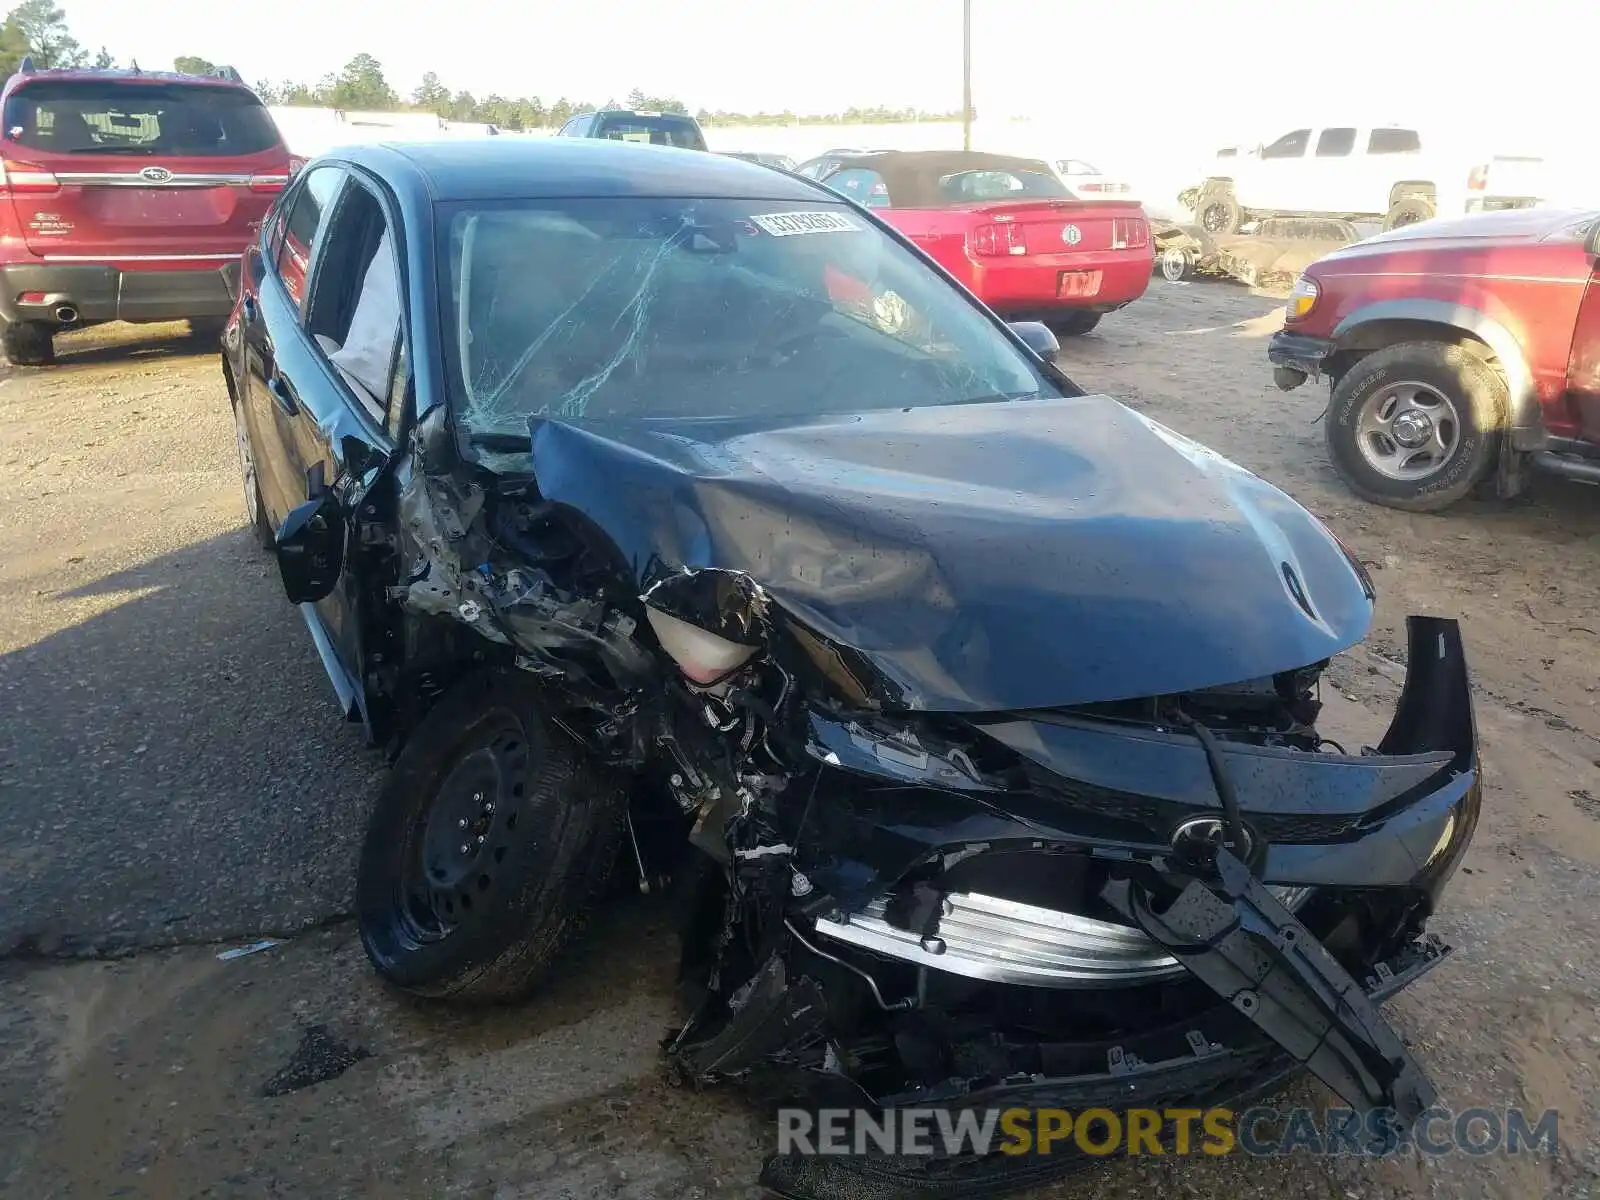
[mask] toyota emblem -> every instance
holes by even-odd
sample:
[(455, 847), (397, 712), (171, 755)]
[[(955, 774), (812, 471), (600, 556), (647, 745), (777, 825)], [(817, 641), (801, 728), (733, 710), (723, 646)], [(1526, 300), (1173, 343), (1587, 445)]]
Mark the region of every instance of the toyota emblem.
[(172, 173), (169, 169), (159, 166), (149, 166), (142, 169), (139, 173), (141, 178), (152, 183), (166, 183), (172, 179)]
[(1080, 243), (1082, 239), (1081, 229), (1074, 224), (1067, 224), (1062, 232), (1062, 238), (1065, 244), (1070, 246), (1074, 246)]

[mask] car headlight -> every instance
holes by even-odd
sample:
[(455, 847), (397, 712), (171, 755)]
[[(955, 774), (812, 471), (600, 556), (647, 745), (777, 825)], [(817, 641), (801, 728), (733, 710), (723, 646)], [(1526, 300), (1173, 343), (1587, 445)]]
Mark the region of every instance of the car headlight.
[(1320, 295), (1320, 288), (1315, 280), (1302, 274), (1295, 282), (1286, 306), (1286, 316), (1288, 320), (1299, 320), (1308, 315), (1314, 308)]

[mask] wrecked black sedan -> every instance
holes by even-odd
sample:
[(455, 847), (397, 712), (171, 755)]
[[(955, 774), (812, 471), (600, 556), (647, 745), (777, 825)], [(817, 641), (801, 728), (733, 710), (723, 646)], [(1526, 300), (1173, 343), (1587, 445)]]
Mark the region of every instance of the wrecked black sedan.
[[(587, 913), (615, 862), (652, 890), (669, 871), (684, 902), (683, 977), (693, 1010), (668, 1053), (690, 1080), (732, 1079), (823, 1105), (953, 1107), (1229, 1104), (1309, 1067), (1349, 1104), (1404, 1124), (1433, 1102), (1432, 1086), (1376, 1007), (1447, 953), (1423, 927), (1474, 833), (1480, 798), (1476, 740), (1461, 640), (1451, 620), (1412, 618), (1406, 687), (1377, 747), (1338, 746), (1318, 731), (1321, 679), (1331, 656), (1361, 640), (1373, 615), (1370, 579), (1325, 527), (1273, 486), (1105, 396), (1086, 395), (1051, 364), (1046, 330), (1006, 326), (875, 216), (806, 181), (727, 158), (598, 142), (504, 140), (362, 149), (314, 162), (286, 192), (245, 259), (245, 285), (223, 343), (249, 514), (303, 615), (348, 719), (396, 755), (364, 844), (357, 887), (361, 937), (381, 975), (423, 996), (500, 1000), (525, 995)], [(997, 1194), (1067, 1168), (1067, 1159), (1023, 1156), (772, 1160), (764, 1180), (787, 1195)]]

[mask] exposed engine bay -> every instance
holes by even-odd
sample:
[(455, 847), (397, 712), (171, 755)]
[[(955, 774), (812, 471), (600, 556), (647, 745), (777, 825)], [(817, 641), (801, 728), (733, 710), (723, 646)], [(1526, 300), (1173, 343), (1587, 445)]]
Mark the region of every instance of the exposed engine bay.
[[(533, 472), (440, 470), (422, 447), (396, 489), (393, 538), (351, 536), (351, 552), (381, 559), (398, 579), (368, 604), (379, 654), (362, 714), (374, 731), (419, 736), (474, 674), (508, 679), (550, 728), (485, 742), (494, 766), (468, 783), (468, 807), (448, 810), (446, 841), (460, 841), (461, 869), (432, 856), (426, 835), (382, 834), (364, 866), (362, 935), (380, 971), (409, 989), (446, 996), (444, 946), (485, 902), (511, 914), (449, 970), (470, 986), (505, 967), (526, 888), (495, 873), (522, 854), (505, 812), (582, 791), (590, 833), (528, 808), (549, 843), (614, 857), (651, 893), (670, 875), (684, 906), (682, 980), (691, 1013), (668, 1050), (675, 1070), (697, 1085), (736, 1080), (757, 1093), (853, 1107), (1233, 1103), (1308, 1067), (1352, 1108), (1392, 1110), (1401, 1126), (1434, 1103), (1433, 1087), (1376, 1007), (1448, 954), (1424, 925), (1474, 831), (1479, 803), (1477, 750), (1464, 656), (1454, 621), (1412, 617), (1407, 684), (1388, 731), (1376, 747), (1341, 746), (1319, 733), (1322, 677), (1330, 655), (1359, 637), (1370, 614), (1371, 584), (1326, 533), (1276, 509), (1272, 602), (1304, 631), (1252, 631), (1230, 650), (1189, 600), (1190, 662), (1166, 672), (1185, 685), (1147, 694), (1130, 689), (1163, 669), (1153, 658), (1121, 679), (1060, 689), (1069, 702), (1044, 705), (1031, 678), (1004, 695), (1005, 629), (965, 619), (974, 585), (915, 538), (867, 557), (797, 520), (734, 544), (738, 509), (701, 490), (694, 506), (622, 457), (605, 491), (574, 495), (562, 455), (539, 456), (541, 435), (589, 454), (597, 443), (565, 426), (535, 437)], [(774, 1158), (763, 1180), (786, 1195), (999, 1194), (1038, 1181), (1039, 1162), (878, 1161), (851, 1165)], [(1250, 646), (1322, 651), (1302, 662), (1216, 679), (1215, 661), (1255, 666)], [(1034, 650), (1045, 669), (1075, 653), (1092, 675), (1118, 648), (1080, 649), (1070, 632)], [(889, 646), (870, 606), (883, 602), (914, 634)], [(460, 766), (424, 787), (405, 762), (401, 785), (451, 796)], [(646, 538), (619, 508), (675, 521), (676, 529)], [(400, 858), (420, 853), (429, 879), (419, 889), (404, 881)], [(568, 883), (576, 858), (536, 860)], [(552, 784), (518, 737), (560, 768)], [(771, 502), (738, 482), (745, 513)], [(822, 547), (806, 564), (791, 549), (810, 538)], [(539, 904), (577, 903), (552, 883)], [(1219, 468), (1173, 443), (1201, 473)], [(1119, 553), (1092, 538), (1083, 557)], [(383, 908), (400, 891), (400, 918)]]

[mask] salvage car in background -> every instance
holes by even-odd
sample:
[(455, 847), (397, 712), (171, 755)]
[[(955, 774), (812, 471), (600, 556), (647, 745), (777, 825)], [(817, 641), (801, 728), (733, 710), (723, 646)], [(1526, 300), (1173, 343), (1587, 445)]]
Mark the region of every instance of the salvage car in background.
[(821, 168), (799, 170), (858, 203), (875, 210), (999, 314), (1011, 319), (1041, 321), (1062, 337), (1091, 331), (1103, 316), (1141, 297), (1147, 289), (1155, 258), (1146, 217), (1137, 201), (1112, 199), (1078, 200), (1044, 161), (965, 151), (889, 152), (830, 157)]
[(216, 77), (110, 70), (36, 70), (28, 59), (0, 93), (3, 122), (0, 146), (0, 316), (5, 354), (14, 365), (42, 365), (52, 361), (55, 333), (108, 321), (150, 322), (189, 319), (198, 331), (215, 336), (235, 302), (239, 256), (296, 166), (262, 103), (229, 67)]
[(704, 151), (707, 147), (703, 133), (697, 121), (688, 114), (612, 109), (576, 115), (563, 125), (556, 136), (572, 138), (589, 138), (666, 146)]
[(1109, 196), (1124, 199), (1133, 198), (1133, 186), (1125, 181), (1110, 178), (1097, 168), (1081, 159), (1058, 159), (1053, 162), (1056, 171), (1074, 194), (1092, 197)]
[(1502, 498), (1519, 494), (1530, 470), (1600, 484), (1600, 213), (1527, 209), (1431, 221), (1345, 246), (1310, 265), (1293, 288), (1283, 328), (1268, 345), (1277, 385), (1285, 390), (1326, 375), (1332, 391), (1324, 426), (1330, 458), (1346, 484), (1365, 499), (1400, 509), (1431, 512), (1449, 507), (1492, 478)]
[[(1054, 341), (1040, 326), (1007, 327), (872, 214), (796, 177), (718, 156), (566, 140), (362, 148), (312, 163), (246, 256), (244, 294), (223, 346), (252, 522), (272, 530), (284, 589), (301, 608), (347, 717), (397, 754), (367, 831), (356, 888), (362, 942), (383, 977), (421, 996), (492, 1000), (526, 995), (590, 907), (620, 844), (643, 883), (669, 868), (687, 889), (682, 973), (699, 1000), (669, 1054), (691, 1080), (763, 1079), (791, 1097), (872, 1106), (1225, 1104), (1308, 1065), (1351, 1105), (1394, 1109), (1400, 1130), (1434, 1101), (1430, 1083), (1375, 1007), (1444, 957), (1422, 927), (1470, 841), (1480, 805), (1476, 740), (1462, 644), (1453, 621), (1414, 619), (1406, 685), (1389, 731), (1374, 750), (1335, 746), (1318, 730), (1320, 678), (1330, 656), (1360, 640), (1373, 618), (1371, 581), (1330, 532), (1278, 489), (1107, 397), (1086, 395), (1047, 361)], [(773, 1159), (762, 1179), (784, 1195), (999, 1194), (1075, 1168), (1067, 1153), (979, 1159)]]

